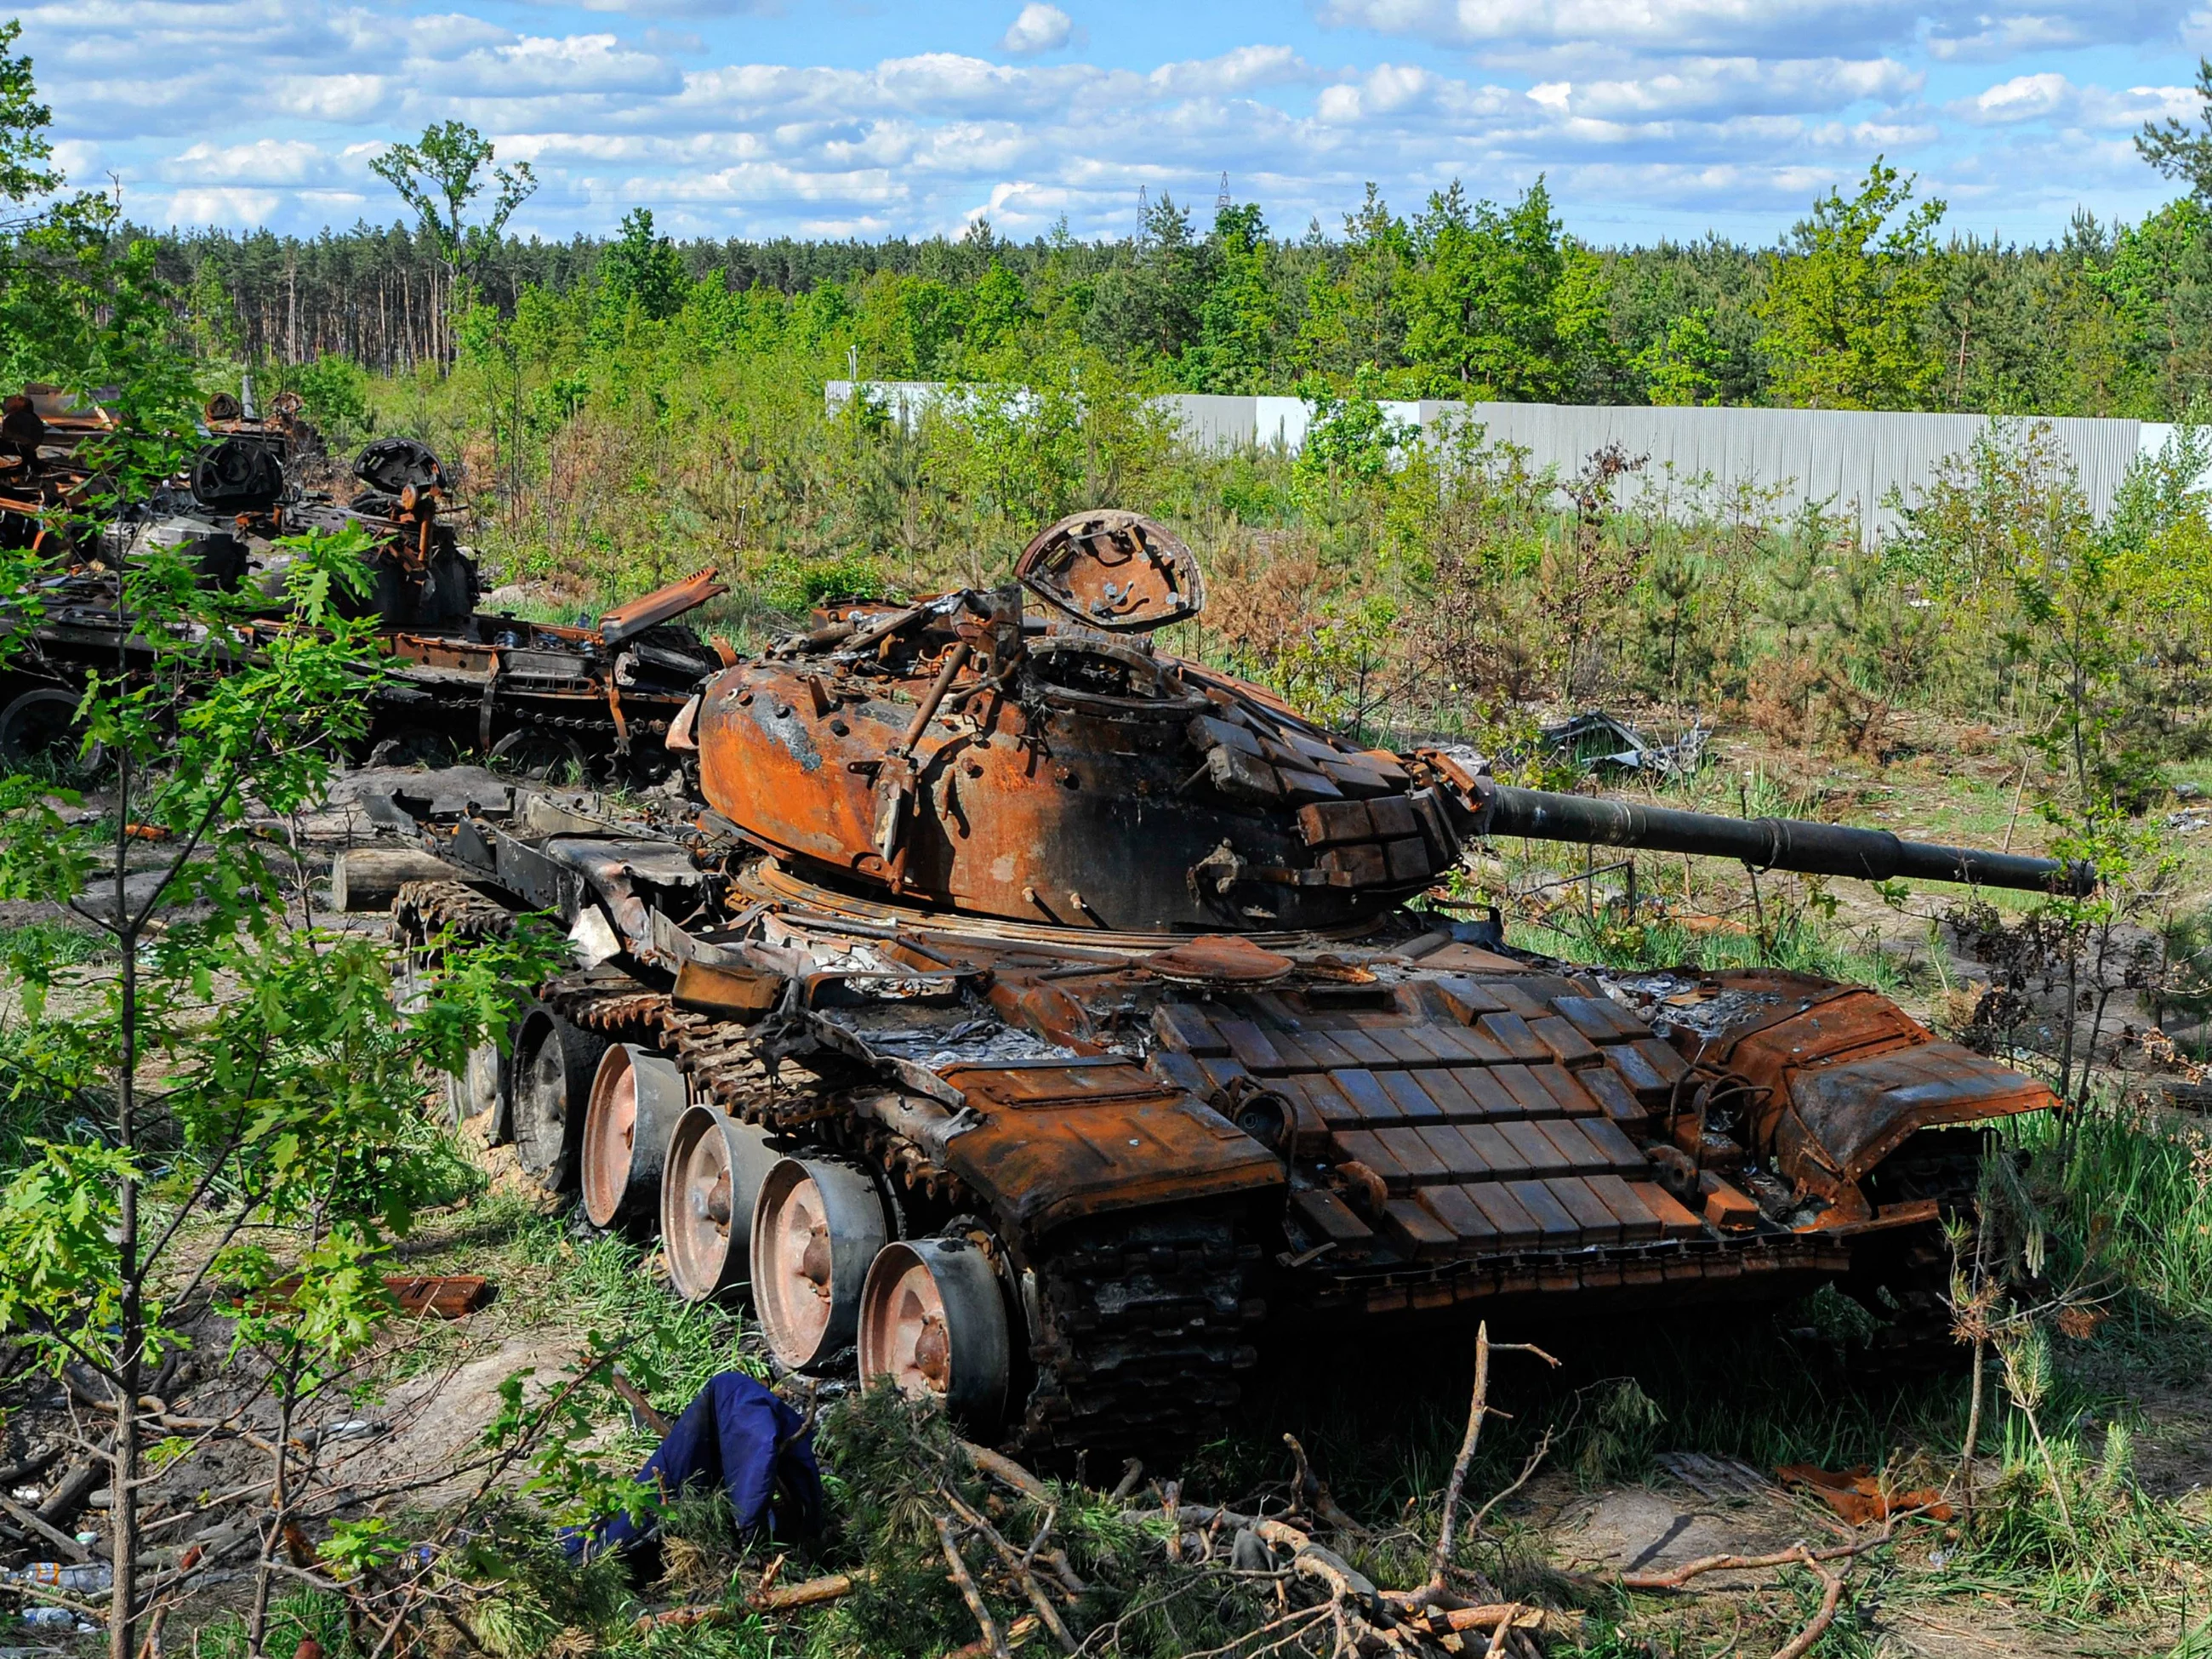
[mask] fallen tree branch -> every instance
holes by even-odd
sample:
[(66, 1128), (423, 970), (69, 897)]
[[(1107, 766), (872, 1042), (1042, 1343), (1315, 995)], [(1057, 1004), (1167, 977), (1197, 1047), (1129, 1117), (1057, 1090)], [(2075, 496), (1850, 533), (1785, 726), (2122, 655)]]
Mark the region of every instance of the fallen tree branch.
[(1836, 1615), (1844, 1586), (1844, 1574), (1829, 1572), (1809, 1551), (1799, 1551), (1801, 1562), (1823, 1581), (1824, 1592), (1819, 1609), (1801, 1632), (1774, 1655), (1772, 1659), (1802, 1659), (1832, 1622)]
[(948, 1517), (941, 1516), (933, 1517), (951, 1577), (975, 1618), (993, 1659), (1010, 1659), (1006, 1640), (960, 1552)]

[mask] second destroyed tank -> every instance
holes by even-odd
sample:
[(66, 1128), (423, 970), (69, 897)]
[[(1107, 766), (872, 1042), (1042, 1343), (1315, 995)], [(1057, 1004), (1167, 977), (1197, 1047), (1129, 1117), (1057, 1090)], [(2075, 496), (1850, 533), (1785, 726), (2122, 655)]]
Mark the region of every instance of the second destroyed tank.
[(397, 797), (386, 811), (468, 877), (407, 890), (398, 925), (417, 951), (452, 949), (539, 908), (567, 921), (580, 966), (544, 987), (508, 1053), (477, 1054), (455, 1103), (550, 1188), (576, 1190), (593, 1224), (659, 1233), (674, 1289), (690, 1299), (747, 1292), (778, 1361), (805, 1371), (848, 1368), (944, 1399), (975, 1433), (1043, 1457), (1185, 1445), (1218, 1430), (1270, 1325), (1762, 1302), (1838, 1282), (1908, 1338), (1943, 1329), (1941, 1217), (1972, 1201), (1980, 1124), (2051, 1103), (2041, 1084), (1932, 1035), (1874, 991), (1771, 970), (1711, 975), (1692, 1006), (1652, 1019), (1589, 971), (1507, 950), (1496, 930), (1422, 902), (1474, 841), (1508, 834), (1715, 854), (1777, 868), (2051, 890), (2081, 876), (2050, 860), (1923, 846), (1831, 825), (1716, 818), (1501, 787), (1445, 750), (1361, 750), (1306, 721), (1266, 691), (1155, 649), (1146, 635), (1203, 604), (1199, 568), (1172, 535), (1134, 514), (1094, 512), (1041, 534), (1006, 588), (848, 610), (709, 680), (669, 739), (696, 750), (707, 806), (677, 835), (529, 792), (443, 818)]

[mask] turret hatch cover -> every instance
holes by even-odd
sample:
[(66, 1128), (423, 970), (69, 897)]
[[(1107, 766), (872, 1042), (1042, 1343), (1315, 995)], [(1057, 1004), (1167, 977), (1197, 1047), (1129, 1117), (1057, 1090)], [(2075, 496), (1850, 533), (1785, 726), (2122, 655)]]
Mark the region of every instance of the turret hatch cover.
[(1089, 628), (1115, 632), (1144, 632), (1194, 616), (1204, 605), (1204, 586), (1198, 563), (1188, 548), (1164, 527), (1141, 514), (1121, 509), (1097, 509), (1066, 516), (1030, 542), (1015, 569), (1024, 585), (1050, 605)]

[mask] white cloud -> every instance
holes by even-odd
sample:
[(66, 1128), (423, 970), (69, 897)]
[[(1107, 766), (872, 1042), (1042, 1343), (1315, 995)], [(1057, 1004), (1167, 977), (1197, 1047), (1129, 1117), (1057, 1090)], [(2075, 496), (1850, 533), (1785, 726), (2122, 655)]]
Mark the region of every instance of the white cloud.
[(205, 142), (192, 144), (164, 166), (163, 174), (172, 180), (257, 186), (305, 185), (321, 181), (334, 175), (333, 160), (315, 144), (304, 141), (264, 138), (245, 144), (222, 148)]
[(246, 228), (266, 223), (282, 199), (276, 191), (230, 187), (183, 189), (169, 198), (164, 216), (167, 222), (179, 226)]
[(2200, 101), (2193, 87), (2136, 87), (2120, 92), (2094, 85), (2077, 88), (2062, 74), (2047, 71), (2016, 76), (1991, 86), (1975, 96), (1947, 105), (1947, 112), (1978, 125), (1998, 126), (2039, 121), (2057, 121), (2072, 127), (2135, 129), (2147, 122), (2171, 118), (2189, 120), (2199, 112)]
[(1055, 6), (1033, 0), (1024, 6), (999, 43), (1001, 50), (1013, 56), (1030, 56), (1054, 51), (1067, 45), (1073, 32), (1073, 21), (1067, 13)]
[(270, 95), (276, 108), (286, 115), (333, 123), (357, 122), (371, 115), (386, 100), (389, 80), (384, 76), (362, 72), (325, 75), (298, 75), (282, 77), (270, 87)]
[[(777, 63), (748, 57), (750, 31), (702, 21), (666, 32), (647, 22), (757, 14), (781, 0), (526, 0), (495, 9), (451, 0), (421, 15), (361, 0), (23, 0), (18, 9), (70, 171), (88, 184), (111, 167), (185, 222), (248, 222), (258, 213), (290, 229), (402, 210), (366, 169), (369, 155), (434, 119), (465, 118), (544, 181), (517, 228), (555, 236), (605, 229), (638, 202), (692, 234), (957, 230), (981, 212), (1006, 234), (1041, 234), (1064, 211), (1079, 235), (1130, 228), (1139, 185), (1203, 205), (1221, 172), (1281, 230), (1336, 221), (1370, 178), (1403, 210), (1459, 175), (1475, 194), (1506, 198), (1544, 172), (1571, 226), (1654, 224), (1694, 235), (1693, 213), (1747, 234), (1770, 234), (1832, 183), (1849, 189), (1876, 150), (1978, 213), (2019, 203), (2055, 229), (2044, 204), (2072, 190), (2131, 216), (2167, 192), (2128, 147), (2142, 120), (2196, 112), (2179, 31), (2212, 28), (2212, 9), (2185, 23), (2166, 0), (1316, 0), (1314, 13), (1282, 15), (1280, 36), (1169, 60), (1117, 12), (1091, 22), (1124, 34), (1091, 63), (1085, 33), (1060, 5), (1027, 4), (988, 57), (947, 28), (879, 60), (796, 50)], [(2145, 43), (2130, 88), (2087, 84), (2083, 63), (2019, 53), (2119, 41)], [(790, 7), (787, 32), (850, 30), (823, 9)]]
[(1613, 49), (1628, 46), (1662, 52), (1753, 52), (1778, 58), (1814, 42), (1837, 51), (1876, 46), (1905, 46), (1924, 30), (1929, 51), (1940, 58), (1982, 58), (2009, 52), (2102, 44), (2153, 44), (2175, 39), (2176, 22), (2170, 0), (2037, 0), (2033, 9), (1996, 9), (1965, 0), (1322, 0), (1318, 15), (1325, 24), (1494, 53), (1572, 44)]

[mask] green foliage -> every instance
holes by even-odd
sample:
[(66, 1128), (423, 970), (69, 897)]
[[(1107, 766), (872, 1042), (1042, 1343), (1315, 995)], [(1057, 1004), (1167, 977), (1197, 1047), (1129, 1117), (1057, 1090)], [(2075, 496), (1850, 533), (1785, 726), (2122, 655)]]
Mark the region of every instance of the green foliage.
[(2134, 140), (2137, 153), (2165, 176), (2188, 185), (2197, 203), (2212, 203), (2212, 59), (2201, 58), (2195, 85), (2202, 106), (2197, 127), (2194, 131), (2175, 117), (2145, 124)]
[(308, 419), (322, 428), (333, 443), (342, 444), (349, 438), (372, 429), (368, 375), (357, 362), (342, 354), (331, 352), (298, 367), (286, 377), (301, 397)]
[(619, 237), (607, 246), (599, 262), (600, 309), (617, 320), (633, 308), (653, 321), (663, 321), (682, 309), (688, 295), (689, 282), (684, 262), (667, 238), (655, 236), (651, 210), (637, 207), (623, 219)]
[[(416, 143), (395, 143), (369, 160), (370, 167), (401, 196), (455, 276), (474, 270), (497, 244), (508, 218), (536, 189), (535, 175), (528, 162), (494, 169), (489, 180), (483, 175), (495, 157), (494, 146), (465, 122), (450, 119), (427, 126)], [(469, 225), (463, 216), (469, 206), (494, 181), (498, 188), (483, 222)]]
[(21, 21), (11, 18), (0, 22), (0, 198), (16, 204), (60, 187), (61, 176), (46, 166), (52, 150), (45, 133), (52, 120), (50, 109), (38, 101), (31, 58), (10, 50), (21, 37)]
[(1563, 399), (1611, 349), (1605, 325), (1602, 267), (1594, 256), (1564, 236), (1540, 177), (1510, 210), (1486, 202), (1470, 203), (1458, 182), (1433, 195), (1412, 228), (1410, 244), (1419, 265), (1407, 292), (1407, 353), (1425, 367), (1431, 395), (1542, 401)]
[(1847, 201), (1834, 190), (1795, 227), (1786, 247), (1766, 257), (1767, 288), (1753, 309), (1767, 327), (1760, 344), (1776, 363), (1776, 400), (1791, 405), (1850, 409), (1920, 408), (1942, 374), (1942, 362), (1920, 337), (1921, 319), (1935, 297), (1935, 231), (1946, 209), (1934, 199), (1908, 210), (1914, 182), (1876, 158), (1856, 196)]

